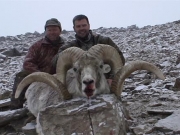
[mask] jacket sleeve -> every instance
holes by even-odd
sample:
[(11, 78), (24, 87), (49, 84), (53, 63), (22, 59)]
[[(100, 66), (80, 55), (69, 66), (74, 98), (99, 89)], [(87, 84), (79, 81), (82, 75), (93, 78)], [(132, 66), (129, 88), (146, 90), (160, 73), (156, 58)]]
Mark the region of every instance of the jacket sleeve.
[(124, 66), (125, 62), (125, 59), (123, 55), (123, 54), (119, 48), (111, 39), (112, 38), (106, 37), (103, 38), (107, 38), (106, 41), (107, 43), (106, 44), (113, 46), (118, 52), (120, 55)]
[(38, 55), (37, 51), (38, 52), (37, 48), (38, 50), (38, 47), (36, 47), (36, 43), (32, 45), (29, 49), (25, 57), (23, 65), (23, 69), (32, 73), (33, 72), (35, 72), (39, 71), (37, 63), (39, 63), (37, 61)]

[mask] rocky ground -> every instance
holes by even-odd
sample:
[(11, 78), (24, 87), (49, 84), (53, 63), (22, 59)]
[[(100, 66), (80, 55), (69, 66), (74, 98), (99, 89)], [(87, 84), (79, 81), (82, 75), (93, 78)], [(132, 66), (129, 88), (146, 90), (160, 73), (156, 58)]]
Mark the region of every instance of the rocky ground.
[[(152, 74), (146, 71), (136, 71), (125, 80), (124, 90), (122, 94), (122, 101), (126, 106), (133, 120), (129, 120), (130, 130), (128, 134), (132, 134), (141, 135), (145, 134), (152, 135), (176, 135), (180, 134), (180, 126), (179, 122), (180, 116), (180, 84), (179, 80), (180, 70), (180, 21), (176, 21), (160, 25), (140, 27), (139, 29), (135, 24), (126, 28), (99, 28), (92, 31), (109, 37), (117, 44), (124, 54), (127, 63), (134, 60), (142, 60), (153, 63), (161, 69), (166, 77), (164, 81), (158, 79)], [(21, 70), (23, 59), (30, 45), (42, 37), (44, 35), (37, 32), (14, 36), (0, 37), (0, 100), (9, 98), (12, 88), (13, 81), (15, 74)], [(0, 130), (0, 134), (4, 135), (12, 133), (17, 134), (22, 134), (14, 131), (15, 126), (11, 126), (15, 124), (18, 128), (17, 121), (6, 126), (1, 126)], [(74, 37), (74, 32), (64, 30), (62, 36), (67, 40), (72, 40)], [(0, 107), (0, 112), (1, 114), (5, 109)]]

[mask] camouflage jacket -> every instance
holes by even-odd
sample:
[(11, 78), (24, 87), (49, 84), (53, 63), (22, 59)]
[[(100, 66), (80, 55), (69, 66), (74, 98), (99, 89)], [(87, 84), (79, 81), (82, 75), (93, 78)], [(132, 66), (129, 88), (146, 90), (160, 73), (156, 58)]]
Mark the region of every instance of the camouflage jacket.
[(64, 45), (64, 41), (61, 37), (58, 45), (53, 45), (50, 43), (44, 38), (36, 42), (29, 48), (28, 52), (25, 57), (23, 65), (23, 69), (28, 72), (30, 73), (39, 71), (44, 72), (50, 73), (51, 74), (55, 74), (56, 71), (55, 70), (53, 67), (52, 62), (52, 58), (57, 54), (60, 47)]
[(122, 53), (119, 49), (117, 45), (108, 37), (102, 36), (101, 35), (92, 33), (92, 31), (90, 31), (91, 35), (92, 35), (90, 40), (82, 42), (84, 41), (80, 40), (77, 36), (75, 36), (76, 38), (77, 39), (73, 40), (66, 45), (61, 47), (60, 48), (58, 52), (59, 53), (66, 49), (70, 47), (78, 47), (86, 51), (93, 46), (97, 44), (107, 44), (113, 46), (119, 53), (122, 59), (123, 64), (125, 64), (125, 59)]

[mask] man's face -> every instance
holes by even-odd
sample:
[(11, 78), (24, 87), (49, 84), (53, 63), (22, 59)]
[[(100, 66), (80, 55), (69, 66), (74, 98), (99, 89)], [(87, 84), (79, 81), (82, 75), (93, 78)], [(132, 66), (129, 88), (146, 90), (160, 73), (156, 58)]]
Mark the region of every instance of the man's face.
[(60, 28), (57, 26), (48, 26), (47, 28), (46, 26), (46, 31), (45, 32), (47, 37), (52, 41), (54, 41), (58, 39), (61, 33)]
[(90, 23), (89, 25), (86, 19), (81, 19), (83, 20), (76, 20), (73, 28), (74, 28), (75, 33), (76, 31), (77, 36), (81, 37), (82, 38), (86, 37), (89, 33), (90, 25)]

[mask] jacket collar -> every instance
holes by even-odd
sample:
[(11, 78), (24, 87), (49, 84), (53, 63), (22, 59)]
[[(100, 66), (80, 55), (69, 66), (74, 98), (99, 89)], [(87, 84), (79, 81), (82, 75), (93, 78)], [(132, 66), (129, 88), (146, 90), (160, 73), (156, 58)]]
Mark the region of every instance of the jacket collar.
[[(53, 45), (51, 43), (47, 41), (45, 37), (42, 39), (42, 45)], [(58, 44), (64, 44), (64, 40), (61, 36)]]
[(84, 39), (77, 36), (77, 34), (75, 34), (75, 37), (77, 41), (86, 42), (88, 42), (92, 39), (93, 35), (91, 30), (89, 30), (89, 32), (88, 36)]

